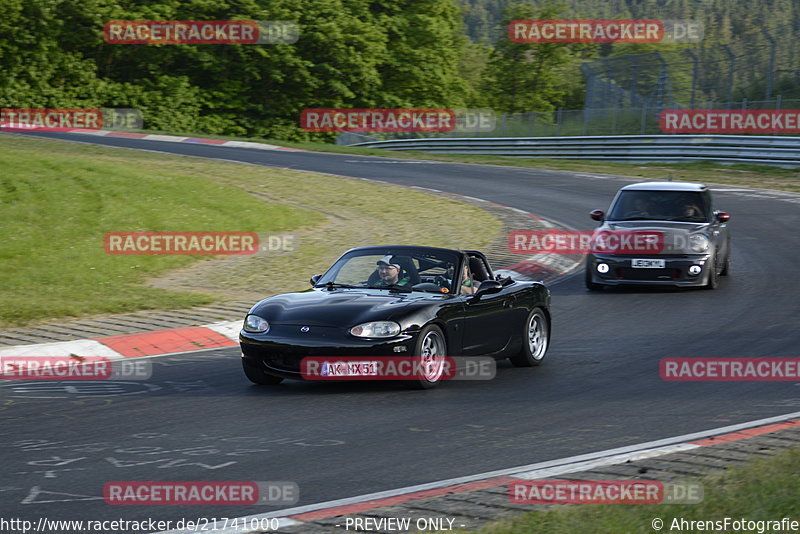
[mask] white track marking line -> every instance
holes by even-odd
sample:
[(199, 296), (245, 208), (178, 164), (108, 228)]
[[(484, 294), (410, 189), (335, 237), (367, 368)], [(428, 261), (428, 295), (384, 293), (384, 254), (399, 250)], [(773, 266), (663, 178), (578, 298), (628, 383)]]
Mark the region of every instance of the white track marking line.
[(242, 326), (242, 321), (230, 321), (226, 322), (219, 322), (200, 326), (206, 328), (225, 336), (234, 341), (239, 342), (239, 332)]
[(97, 341), (85, 339), (83, 340), (77, 340), (39, 344), (21, 345), (4, 348), (0, 348), (0, 360), (4, 357), (39, 357), (67, 356), (74, 354), (81, 356), (94, 356), (120, 360), (126, 359), (123, 355)]

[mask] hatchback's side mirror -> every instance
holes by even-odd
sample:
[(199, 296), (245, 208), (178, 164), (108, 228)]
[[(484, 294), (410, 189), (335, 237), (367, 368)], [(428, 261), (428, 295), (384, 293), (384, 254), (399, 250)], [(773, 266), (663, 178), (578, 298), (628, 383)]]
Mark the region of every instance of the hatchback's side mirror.
[(594, 210), (590, 212), (590, 217), (595, 220), (603, 222), (605, 213), (601, 210)]
[(321, 274), (316, 274), (310, 278), (310, 284), (314, 287), (322, 276)]
[(719, 222), (724, 223), (728, 222), (730, 220), (731, 216), (731, 215), (726, 212), (721, 212), (721, 211), (716, 213), (716, 217)]

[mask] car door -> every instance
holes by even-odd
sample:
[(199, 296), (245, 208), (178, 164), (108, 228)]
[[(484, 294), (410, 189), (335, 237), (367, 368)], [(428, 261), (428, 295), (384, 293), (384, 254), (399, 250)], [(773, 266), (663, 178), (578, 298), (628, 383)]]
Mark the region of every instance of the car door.
[(498, 293), (477, 295), (460, 295), (464, 302), (464, 310), (463, 355), (471, 356), (494, 353), (503, 349), (507, 344), (514, 328), (513, 312), (515, 304), (515, 297), (512, 289), (504, 289)]

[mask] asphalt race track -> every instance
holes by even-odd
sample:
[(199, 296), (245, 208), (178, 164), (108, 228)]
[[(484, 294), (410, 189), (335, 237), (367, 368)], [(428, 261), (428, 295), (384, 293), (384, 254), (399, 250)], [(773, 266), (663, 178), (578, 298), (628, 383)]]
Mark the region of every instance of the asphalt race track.
[[(235, 517), (272, 511), (267, 507), (109, 506), (99, 497), (106, 482), (133, 480), (224, 480), (293, 481), (299, 484), (302, 505), (592, 452), (799, 411), (800, 384), (789, 382), (666, 382), (659, 379), (658, 362), (663, 357), (799, 356), (800, 300), (799, 197), (739, 190), (715, 192), (717, 207), (731, 213), (733, 270), (716, 291), (634, 289), (587, 293), (581, 272), (552, 285), (554, 338), (543, 367), (521, 370), (502, 363), (495, 380), (484, 382), (450, 382), (430, 391), (412, 391), (387, 383), (286, 383), (271, 389), (250, 384), (243, 375), (236, 348), (154, 359), (154, 377), (148, 382), (115, 383), (97, 391), (48, 383), (0, 385), (1, 514), (35, 521), (40, 517), (75, 519)], [(606, 209), (615, 191), (629, 180), (517, 168), (439, 163), (304, 152), (283, 152), (64, 134), (39, 134), (48, 137), (369, 178), (460, 193), (523, 209), (578, 229), (594, 228), (587, 212), (595, 208)]]

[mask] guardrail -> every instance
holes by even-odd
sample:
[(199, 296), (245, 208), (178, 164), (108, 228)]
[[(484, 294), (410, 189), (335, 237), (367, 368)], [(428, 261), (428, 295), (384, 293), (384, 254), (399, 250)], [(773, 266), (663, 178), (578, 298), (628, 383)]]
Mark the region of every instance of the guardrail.
[(800, 166), (800, 137), (713, 135), (647, 135), (643, 136), (495, 138), (432, 138), (400, 139), (354, 143), (349, 146), (398, 150), (412, 150), (436, 153), (479, 155), (483, 154), (512, 157), (585, 160), (644, 163), (651, 162), (676, 163), (695, 161), (710, 161), (724, 163), (748, 163), (795, 167)]

